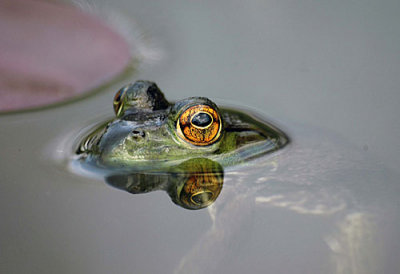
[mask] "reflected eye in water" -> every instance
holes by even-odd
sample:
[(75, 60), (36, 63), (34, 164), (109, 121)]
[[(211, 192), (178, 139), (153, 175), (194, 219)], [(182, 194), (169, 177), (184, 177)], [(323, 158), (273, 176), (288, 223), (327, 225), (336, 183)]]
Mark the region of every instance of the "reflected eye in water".
[(181, 170), (185, 170), (187, 172), (176, 173), (176, 184), (170, 185), (173, 187), (168, 191), (173, 201), (179, 205), (188, 209), (198, 209), (206, 207), (212, 204), (218, 197), (221, 191), (223, 183), (223, 167), (218, 163), (206, 158), (195, 158), (187, 161), (178, 166)]
[(222, 167), (219, 163), (206, 158), (192, 158), (176, 166), (172, 167), (166, 172), (143, 173), (139, 172), (135, 173), (114, 174), (106, 178), (107, 183), (115, 187), (129, 192), (133, 194), (145, 193), (158, 190), (163, 190), (167, 192), (174, 203), (184, 208), (194, 210), (204, 208), (215, 202), (219, 195), (222, 189), (224, 173)]

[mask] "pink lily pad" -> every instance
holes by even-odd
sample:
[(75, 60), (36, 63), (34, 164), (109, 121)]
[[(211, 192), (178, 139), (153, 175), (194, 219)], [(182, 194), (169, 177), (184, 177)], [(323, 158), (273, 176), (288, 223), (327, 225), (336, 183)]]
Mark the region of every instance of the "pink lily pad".
[(11, 111), (43, 106), (59, 102), (89, 91), (111, 80), (124, 71), (131, 61), (130, 49), (127, 41), (100, 19), (71, 6), (46, 1), (2, 0), (0, 4), (0, 111)]

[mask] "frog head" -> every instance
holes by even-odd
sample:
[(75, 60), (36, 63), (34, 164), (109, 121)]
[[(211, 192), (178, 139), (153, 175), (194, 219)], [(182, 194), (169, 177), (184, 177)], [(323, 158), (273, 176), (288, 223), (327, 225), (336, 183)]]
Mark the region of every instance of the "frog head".
[(174, 166), (189, 159), (199, 157), (208, 158), (219, 163), (223, 166), (231, 166), (276, 150), (288, 142), (286, 135), (275, 127), (241, 111), (219, 107), (209, 99), (202, 97), (193, 97), (169, 103), (155, 83), (147, 81), (138, 81), (122, 88), (115, 95), (113, 104), (116, 117), (102, 124), (88, 134), (80, 144), (78, 151), (82, 160), (106, 169), (147, 170), (159, 170)]

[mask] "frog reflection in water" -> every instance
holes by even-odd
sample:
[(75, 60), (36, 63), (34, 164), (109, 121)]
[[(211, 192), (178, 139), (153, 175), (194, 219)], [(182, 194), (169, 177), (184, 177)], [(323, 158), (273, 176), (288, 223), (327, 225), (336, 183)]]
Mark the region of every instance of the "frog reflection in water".
[[(124, 87), (117, 92), (114, 99), (114, 110), (117, 117), (101, 125), (86, 136), (78, 147), (79, 161), (86, 168), (96, 168), (102, 170), (109, 184), (133, 193), (142, 193), (158, 189), (166, 190), (174, 202), (186, 208), (197, 209), (210, 205), (217, 197), (222, 188), (223, 168), (234, 166), (276, 150), (287, 144), (288, 140), (285, 134), (275, 127), (240, 111), (218, 107), (209, 99), (202, 97), (193, 97), (170, 104), (155, 83), (147, 81), (138, 81)], [(210, 180), (209, 184), (204, 182)]]
[(133, 194), (145, 193), (157, 190), (163, 190), (167, 192), (175, 204), (187, 209), (200, 209), (208, 206), (215, 201), (222, 189), (224, 175), (222, 166), (219, 163), (206, 158), (193, 158), (182, 163), (177, 166), (170, 168), (168, 172), (162, 173), (141, 173), (139, 172), (114, 174), (106, 177), (106, 182), (115, 187), (129, 192)]

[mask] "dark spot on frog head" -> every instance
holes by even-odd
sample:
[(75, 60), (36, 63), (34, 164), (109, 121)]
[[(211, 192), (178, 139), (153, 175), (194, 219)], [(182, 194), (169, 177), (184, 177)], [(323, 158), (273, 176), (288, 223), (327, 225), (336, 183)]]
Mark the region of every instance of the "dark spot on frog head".
[(149, 100), (153, 101), (152, 102), (153, 110), (157, 110), (166, 109), (169, 105), (168, 101), (165, 99), (164, 95), (155, 83), (151, 82), (148, 82), (152, 84), (150, 84), (147, 89), (147, 93)]
[(168, 101), (165, 99), (164, 95), (158, 87), (154, 82), (140, 80), (135, 82), (131, 87), (132, 100), (137, 102), (131, 105), (137, 108), (153, 110), (157, 110), (166, 109), (169, 105)]

